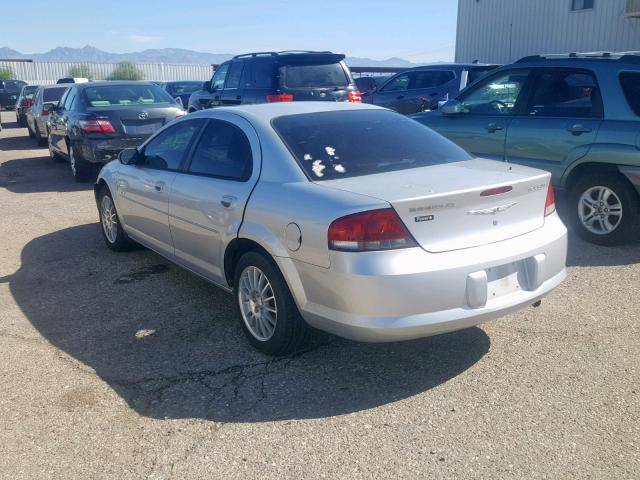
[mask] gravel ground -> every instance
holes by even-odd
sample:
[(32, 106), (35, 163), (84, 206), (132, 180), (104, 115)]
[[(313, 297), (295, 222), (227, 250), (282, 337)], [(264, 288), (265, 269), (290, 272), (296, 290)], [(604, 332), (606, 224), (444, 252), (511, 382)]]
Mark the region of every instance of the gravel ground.
[(54, 162), (14, 122), (13, 112), (3, 112), (0, 146), (0, 479), (202, 478), (391, 478), (640, 479), (640, 300), (640, 244), (617, 248), (599, 248), (571, 238), (568, 280), (537, 308), (530, 308), (480, 327), (412, 342), (393, 344), (361, 344), (319, 334), (308, 350), (289, 358), (271, 359), (250, 349), (232, 312), (230, 296), (145, 249), (118, 255), (105, 248), (100, 237), (91, 185), (73, 183), (67, 164)]

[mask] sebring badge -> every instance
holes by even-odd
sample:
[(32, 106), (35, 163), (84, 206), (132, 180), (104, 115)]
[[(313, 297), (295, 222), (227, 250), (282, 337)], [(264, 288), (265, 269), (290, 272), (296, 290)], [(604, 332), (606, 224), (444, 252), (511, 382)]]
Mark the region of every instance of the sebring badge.
[(513, 203), (502, 205), (484, 209), (471, 210), (466, 213), (469, 215), (495, 215), (498, 213), (505, 211), (514, 206), (519, 202), (513, 202)]
[(147, 111), (142, 111), (138, 114), (138, 118), (142, 120), (147, 119), (149, 115)]

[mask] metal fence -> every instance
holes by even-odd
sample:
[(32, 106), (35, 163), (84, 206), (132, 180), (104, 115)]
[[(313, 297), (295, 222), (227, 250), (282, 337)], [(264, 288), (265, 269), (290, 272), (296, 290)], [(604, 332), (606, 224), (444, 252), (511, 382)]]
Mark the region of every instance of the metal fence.
[[(0, 69), (5, 68), (11, 70), (13, 77), (31, 84), (54, 84), (60, 78), (72, 76), (88, 76), (86, 75), (73, 75), (74, 72), (85, 72), (95, 80), (107, 80), (116, 68), (123, 68), (123, 64), (112, 63), (66, 62), (48, 62), (14, 61), (0, 60)], [(213, 66), (204, 64), (168, 64), (164, 63), (148, 64), (134, 63), (131, 67), (140, 72), (145, 80), (160, 81), (183, 80), (209, 80), (213, 72)]]

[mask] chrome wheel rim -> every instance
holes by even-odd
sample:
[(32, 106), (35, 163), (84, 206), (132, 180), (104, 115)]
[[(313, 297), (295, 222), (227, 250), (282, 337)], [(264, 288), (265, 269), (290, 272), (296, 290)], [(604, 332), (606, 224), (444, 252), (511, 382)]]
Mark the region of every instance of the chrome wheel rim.
[(115, 208), (111, 199), (108, 195), (102, 197), (101, 206), (101, 223), (106, 237), (110, 243), (115, 243), (117, 236), (117, 216)]
[(254, 266), (248, 266), (243, 271), (240, 277), (238, 289), (238, 298), (242, 317), (245, 324), (250, 333), (259, 341), (268, 341), (274, 334), (277, 321), (277, 306), (273, 289), (266, 275), (258, 268)]
[(616, 193), (608, 187), (600, 186), (594, 186), (585, 191), (581, 196), (578, 203), (578, 211), (580, 220), (583, 226), (590, 232), (597, 235), (604, 235), (609, 234), (615, 230), (620, 224), (623, 215), (622, 206), (622, 202)]
[(69, 150), (69, 155), (70, 165), (72, 172), (73, 175), (76, 176), (76, 163), (73, 149), (70, 145)]

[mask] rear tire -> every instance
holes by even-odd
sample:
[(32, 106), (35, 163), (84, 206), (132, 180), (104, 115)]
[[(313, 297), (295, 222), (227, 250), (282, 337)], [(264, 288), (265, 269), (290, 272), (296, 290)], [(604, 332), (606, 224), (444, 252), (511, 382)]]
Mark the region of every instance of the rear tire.
[(48, 139), (41, 136), (41, 132), (36, 122), (35, 124), (35, 135), (37, 142), (38, 146), (43, 146), (47, 144)]
[(279, 356), (291, 354), (300, 349), (307, 341), (312, 330), (301, 316), (284, 278), (274, 261), (261, 253), (253, 251), (243, 255), (236, 266), (234, 280), (234, 292), (236, 308), (242, 329), (250, 343), (258, 350), (269, 355)]
[(626, 243), (632, 240), (636, 235), (636, 229), (638, 221), (638, 207), (639, 201), (638, 194), (625, 177), (619, 174), (613, 173), (593, 173), (588, 173), (577, 180), (570, 190), (569, 199), (571, 224), (578, 235), (585, 240), (591, 243), (608, 246)]
[(86, 182), (94, 180), (92, 177), (93, 171), (92, 165), (81, 157), (75, 150), (72, 144), (70, 142), (69, 147), (69, 161), (71, 170), (73, 177), (76, 182)]
[(130, 240), (123, 229), (112, 197), (108, 187), (104, 186), (100, 189), (98, 196), (98, 208), (101, 232), (104, 240), (108, 248), (115, 251), (128, 251), (135, 247), (135, 243)]

